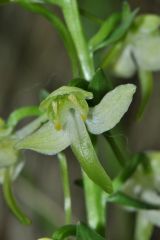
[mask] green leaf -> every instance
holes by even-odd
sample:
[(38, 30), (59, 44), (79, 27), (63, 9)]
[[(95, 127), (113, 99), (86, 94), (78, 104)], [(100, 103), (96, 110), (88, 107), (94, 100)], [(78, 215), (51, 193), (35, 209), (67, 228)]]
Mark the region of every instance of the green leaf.
[(91, 101), (94, 105), (98, 103), (102, 98), (105, 94), (107, 92), (110, 90), (114, 89), (113, 88), (111, 80), (107, 77), (106, 78), (105, 74), (101, 68), (98, 68), (93, 78), (90, 82), (88, 88), (88, 90), (92, 92), (94, 96), (93, 100)]
[(68, 86), (71, 86), (80, 88), (86, 90), (88, 89), (88, 83), (85, 79), (81, 78), (75, 78), (71, 80), (70, 80), (68, 84)]
[(7, 126), (12, 128), (13, 129), (18, 123), (18, 122), (27, 117), (38, 116), (40, 116), (42, 114), (37, 106), (29, 106), (27, 107), (23, 107), (18, 109), (11, 113), (7, 121)]
[(63, 240), (67, 238), (68, 237), (72, 236), (76, 236), (76, 225), (66, 225), (62, 227), (55, 231), (52, 237), (53, 240)]
[(14, 198), (11, 187), (11, 183), (9, 169), (6, 169), (5, 174), (3, 186), (3, 191), (5, 199), (6, 202), (8, 206), (12, 212), (17, 218), (21, 223), (26, 224), (31, 224), (30, 218), (29, 220), (28, 218), (20, 209), (17, 204), (15, 199)]
[(130, 27), (133, 22), (134, 19), (138, 11), (138, 9), (137, 9), (134, 11), (124, 19), (123, 20), (119, 27), (117, 28), (116, 29), (107, 40), (104, 41), (100, 44), (99, 44), (98, 48), (95, 49), (97, 50), (104, 47), (108, 47), (108, 46), (113, 44), (120, 40), (126, 33)]
[(85, 225), (81, 223), (80, 223), (78, 224), (77, 225), (77, 232), (76, 237), (77, 235), (77, 240), (105, 240), (104, 238), (91, 229)]
[(125, 20), (131, 13), (131, 9), (129, 3), (126, 1), (124, 1), (123, 4), (122, 14), (122, 18)]
[(86, 123), (89, 131), (94, 134), (100, 134), (111, 129), (120, 121), (123, 116), (127, 111), (131, 103), (134, 94), (136, 89), (135, 85), (131, 84), (124, 84), (126, 85), (121, 85), (117, 87), (113, 90), (106, 94), (99, 104), (92, 108), (89, 113)]
[(154, 204), (137, 199), (127, 195), (121, 192), (117, 192), (117, 193), (111, 195), (107, 198), (107, 202), (110, 202), (126, 206), (127, 207), (129, 207), (137, 209), (155, 210), (156, 210), (160, 209), (160, 205)]
[(23, 139), (16, 144), (16, 148), (19, 149), (28, 149), (36, 151), (44, 154), (51, 155), (57, 154), (66, 148), (70, 145), (70, 141), (66, 132), (66, 131), (63, 130), (57, 131), (54, 127), (53, 123), (49, 121), (50, 122), (46, 123), (41, 127), (34, 133)]
[(117, 13), (114, 13), (105, 20), (100, 28), (96, 34), (90, 39), (89, 43), (89, 47), (91, 51), (95, 51), (99, 46), (102, 42), (103, 41), (106, 39), (113, 30), (120, 20), (121, 18), (121, 14)]
[(101, 165), (96, 154), (92, 144), (86, 128), (84, 123), (81, 119), (79, 113), (75, 112), (71, 112), (68, 116), (67, 127), (66, 125), (68, 133), (71, 140), (71, 146), (72, 150), (76, 157), (79, 161), (82, 168), (89, 178), (98, 185), (105, 191), (108, 193), (112, 193), (112, 183), (110, 179), (105, 171)]
[(152, 93), (153, 87), (153, 76), (151, 72), (143, 70), (140, 69), (138, 72), (139, 73), (139, 77), (141, 89), (141, 99), (140, 104), (137, 115), (137, 119), (141, 119), (143, 116), (143, 114), (146, 108), (148, 102)]

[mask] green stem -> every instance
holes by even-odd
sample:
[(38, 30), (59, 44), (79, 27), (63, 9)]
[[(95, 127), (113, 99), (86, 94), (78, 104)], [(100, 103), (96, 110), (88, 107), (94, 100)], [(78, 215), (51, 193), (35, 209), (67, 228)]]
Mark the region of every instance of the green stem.
[[(85, 39), (81, 24), (76, 0), (67, 0), (69, 1), (64, 0), (64, 5), (65, 5), (63, 9), (64, 16), (75, 45), (84, 77), (89, 81), (91, 80), (95, 72), (92, 55), (90, 55), (88, 45)], [(105, 195), (104, 191), (91, 180), (89, 178), (82, 170), (82, 175), (83, 179), (86, 204), (87, 216), (89, 225), (94, 229), (98, 230), (100, 233), (104, 234), (105, 225), (106, 221), (105, 214), (106, 205), (105, 200)]]
[(81, 24), (80, 18), (78, 10), (77, 1), (75, 0), (63, 0), (63, 8), (62, 8), (65, 20), (71, 35), (77, 52), (81, 67), (81, 69), (86, 80), (89, 81), (91, 80), (94, 74), (94, 66), (92, 56), (90, 55), (88, 45), (85, 39), (83, 31)]
[(140, 120), (142, 119), (140, 118), (142, 118), (147, 105), (152, 94), (153, 88), (153, 76), (152, 72), (139, 69), (138, 74), (140, 82), (141, 94), (141, 100), (137, 115), (137, 119)]
[(123, 167), (125, 166), (126, 162), (128, 162), (128, 158), (127, 155), (124, 154), (124, 148), (122, 152), (121, 147), (120, 142), (114, 139), (116, 138), (112, 137), (111, 131), (110, 131), (106, 133), (104, 133), (104, 136), (110, 145), (120, 165)]
[(135, 233), (134, 240), (150, 240), (153, 232), (154, 227), (146, 218), (144, 211), (140, 211), (137, 213), (136, 220)]
[(83, 170), (82, 172), (84, 187), (85, 195), (85, 199), (87, 214), (87, 219), (90, 226), (92, 228), (102, 235), (106, 234), (105, 233), (106, 217), (106, 193), (98, 186), (91, 180), (88, 177), (84, 172)]
[(63, 186), (64, 200), (65, 217), (65, 222), (66, 224), (70, 224), (72, 221), (72, 216), (71, 201), (71, 197), (70, 188), (68, 172), (67, 160), (65, 155), (62, 152), (58, 154), (58, 157), (60, 165), (60, 169)]

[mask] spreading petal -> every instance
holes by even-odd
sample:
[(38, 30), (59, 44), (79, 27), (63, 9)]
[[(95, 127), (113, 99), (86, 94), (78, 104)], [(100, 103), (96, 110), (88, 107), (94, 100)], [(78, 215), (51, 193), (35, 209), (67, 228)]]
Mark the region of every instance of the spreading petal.
[(124, 84), (126, 85), (121, 85), (117, 87), (113, 90), (106, 94), (99, 104), (95, 106), (95, 107), (91, 109), (87, 120), (86, 123), (89, 131), (94, 134), (100, 134), (113, 128), (120, 120), (126, 112), (128, 110), (129, 106), (131, 103), (133, 95), (134, 94), (136, 89), (135, 85), (131, 84)]
[(19, 149), (28, 149), (32, 150), (45, 154), (50, 155), (54, 155), (68, 147), (70, 145), (70, 141), (67, 134), (64, 130), (58, 131), (55, 129), (53, 123), (49, 121), (49, 122), (45, 124), (38, 130), (34, 133), (23, 139), (15, 145)]

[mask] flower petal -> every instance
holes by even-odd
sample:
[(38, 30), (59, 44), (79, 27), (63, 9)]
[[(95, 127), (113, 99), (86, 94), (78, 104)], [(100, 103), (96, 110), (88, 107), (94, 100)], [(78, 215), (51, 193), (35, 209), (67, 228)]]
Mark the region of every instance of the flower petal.
[(117, 87), (113, 90), (106, 94), (99, 104), (90, 110), (89, 116), (86, 122), (88, 128), (91, 133), (96, 134), (100, 134), (113, 128), (120, 120), (126, 112), (128, 110), (129, 106), (131, 103), (133, 95), (134, 94), (136, 89), (135, 85), (131, 84), (124, 84), (126, 85), (121, 85)]
[(71, 112), (68, 116), (67, 126), (67, 130), (70, 138), (71, 140), (71, 147), (73, 152), (80, 163), (80, 164), (82, 168), (91, 180), (101, 187), (102, 189), (108, 193), (110, 193), (114, 190), (112, 188), (112, 184), (111, 180), (100, 163), (97, 156), (93, 146), (86, 128), (84, 123), (81, 118), (78, 112)]
[(138, 39), (133, 44), (132, 50), (137, 63), (139, 67), (140, 68), (144, 70), (153, 71), (159, 71), (160, 69), (160, 35), (156, 36), (152, 35), (154, 36), (147, 36), (147, 40), (146, 37), (146, 36), (141, 37)]
[(49, 121), (49, 122), (45, 124), (38, 130), (34, 133), (23, 139), (16, 144), (16, 148), (21, 149), (28, 149), (32, 150), (45, 154), (50, 155), (54, 155), (68, 147), (70, 145), (70, 141), (67, 134), (64, 130), (58, 131), (55, 129), (53, 123)]

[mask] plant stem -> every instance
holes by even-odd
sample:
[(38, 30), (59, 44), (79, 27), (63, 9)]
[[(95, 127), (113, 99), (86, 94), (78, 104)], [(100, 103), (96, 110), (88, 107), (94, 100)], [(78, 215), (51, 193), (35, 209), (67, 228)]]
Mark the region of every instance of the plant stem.
[(84, 186), (85, 196), (85, 200), (87, 211), (87, 218), (89, 225), (99, 233), (102, 235), (106, 234), (105, 233), (106, 217), (106, 193), (98, 186), (91, 180), (90, 180), (86, 174), (82, 171), (83, 180)]
[(83, 31), (80, 20), (80, 16), (78, 10), (77, 1), (75, 0), (63, 0), (63, 6), (62, 8), (65, 20), (73, 40), (77, 53), (80, 63), (82, 72), (86, 80), (89, 81), (91, 80), (94, 74), (94, 66), (92, 56), (90, 55), (88, 45), (85, 39)]
[(72, 216), (71, 201), (71, 197), (70, 188), (68, 172), (67, 160), (65, 155), (62, 152), (58, 154), (58, 157), (60, 165), (60, 169), (63, 186), (64, 200), (65, 217), (65, 222), (66, 224), (70, 224), (72, 221)]
[(151, 238), (154, 227), (146, 218), (144, 211), (139, 211), (137, 214), (136, 219), (135, 236), (134, 240), (150, 240)]
[[(90, 54), (87, 42), (86, 42), (81, 24), (78, 10), (77, 1), (75, 0), (63, 0), (64, 2), (63, 10), (64, 16), (65, 19), (73, 40), (75, 45), (79, 59), (82, 72), (86, 80), (89, 81), (91, 80), (95, 72), (93, 61), (93, 56), (91, 55)], [(86, 202), (86, 206), (88, 222), (90, 226), (98, 231), (104, 236), (106, 219), (105, 214), (106, 205), (105, 196), (103, 195), (106, 195), (102, 189), (96, 185), (93, 181), (89, 179), (87, 175), (82, 171), (82, 174), (84, 186), (84, 190)]]
[[(119, 163), (122, 167), (124, 167), (128, 161), (127, 155), (124, 155), (123, 151), (121, 149), (120, 143), (112, 137), (111, 132), (112, 131), (108, 131), (110, 132), (104, 133), (104, 136), (110, 145)], [(125, 152), (126, 154), (126, 151)]]

